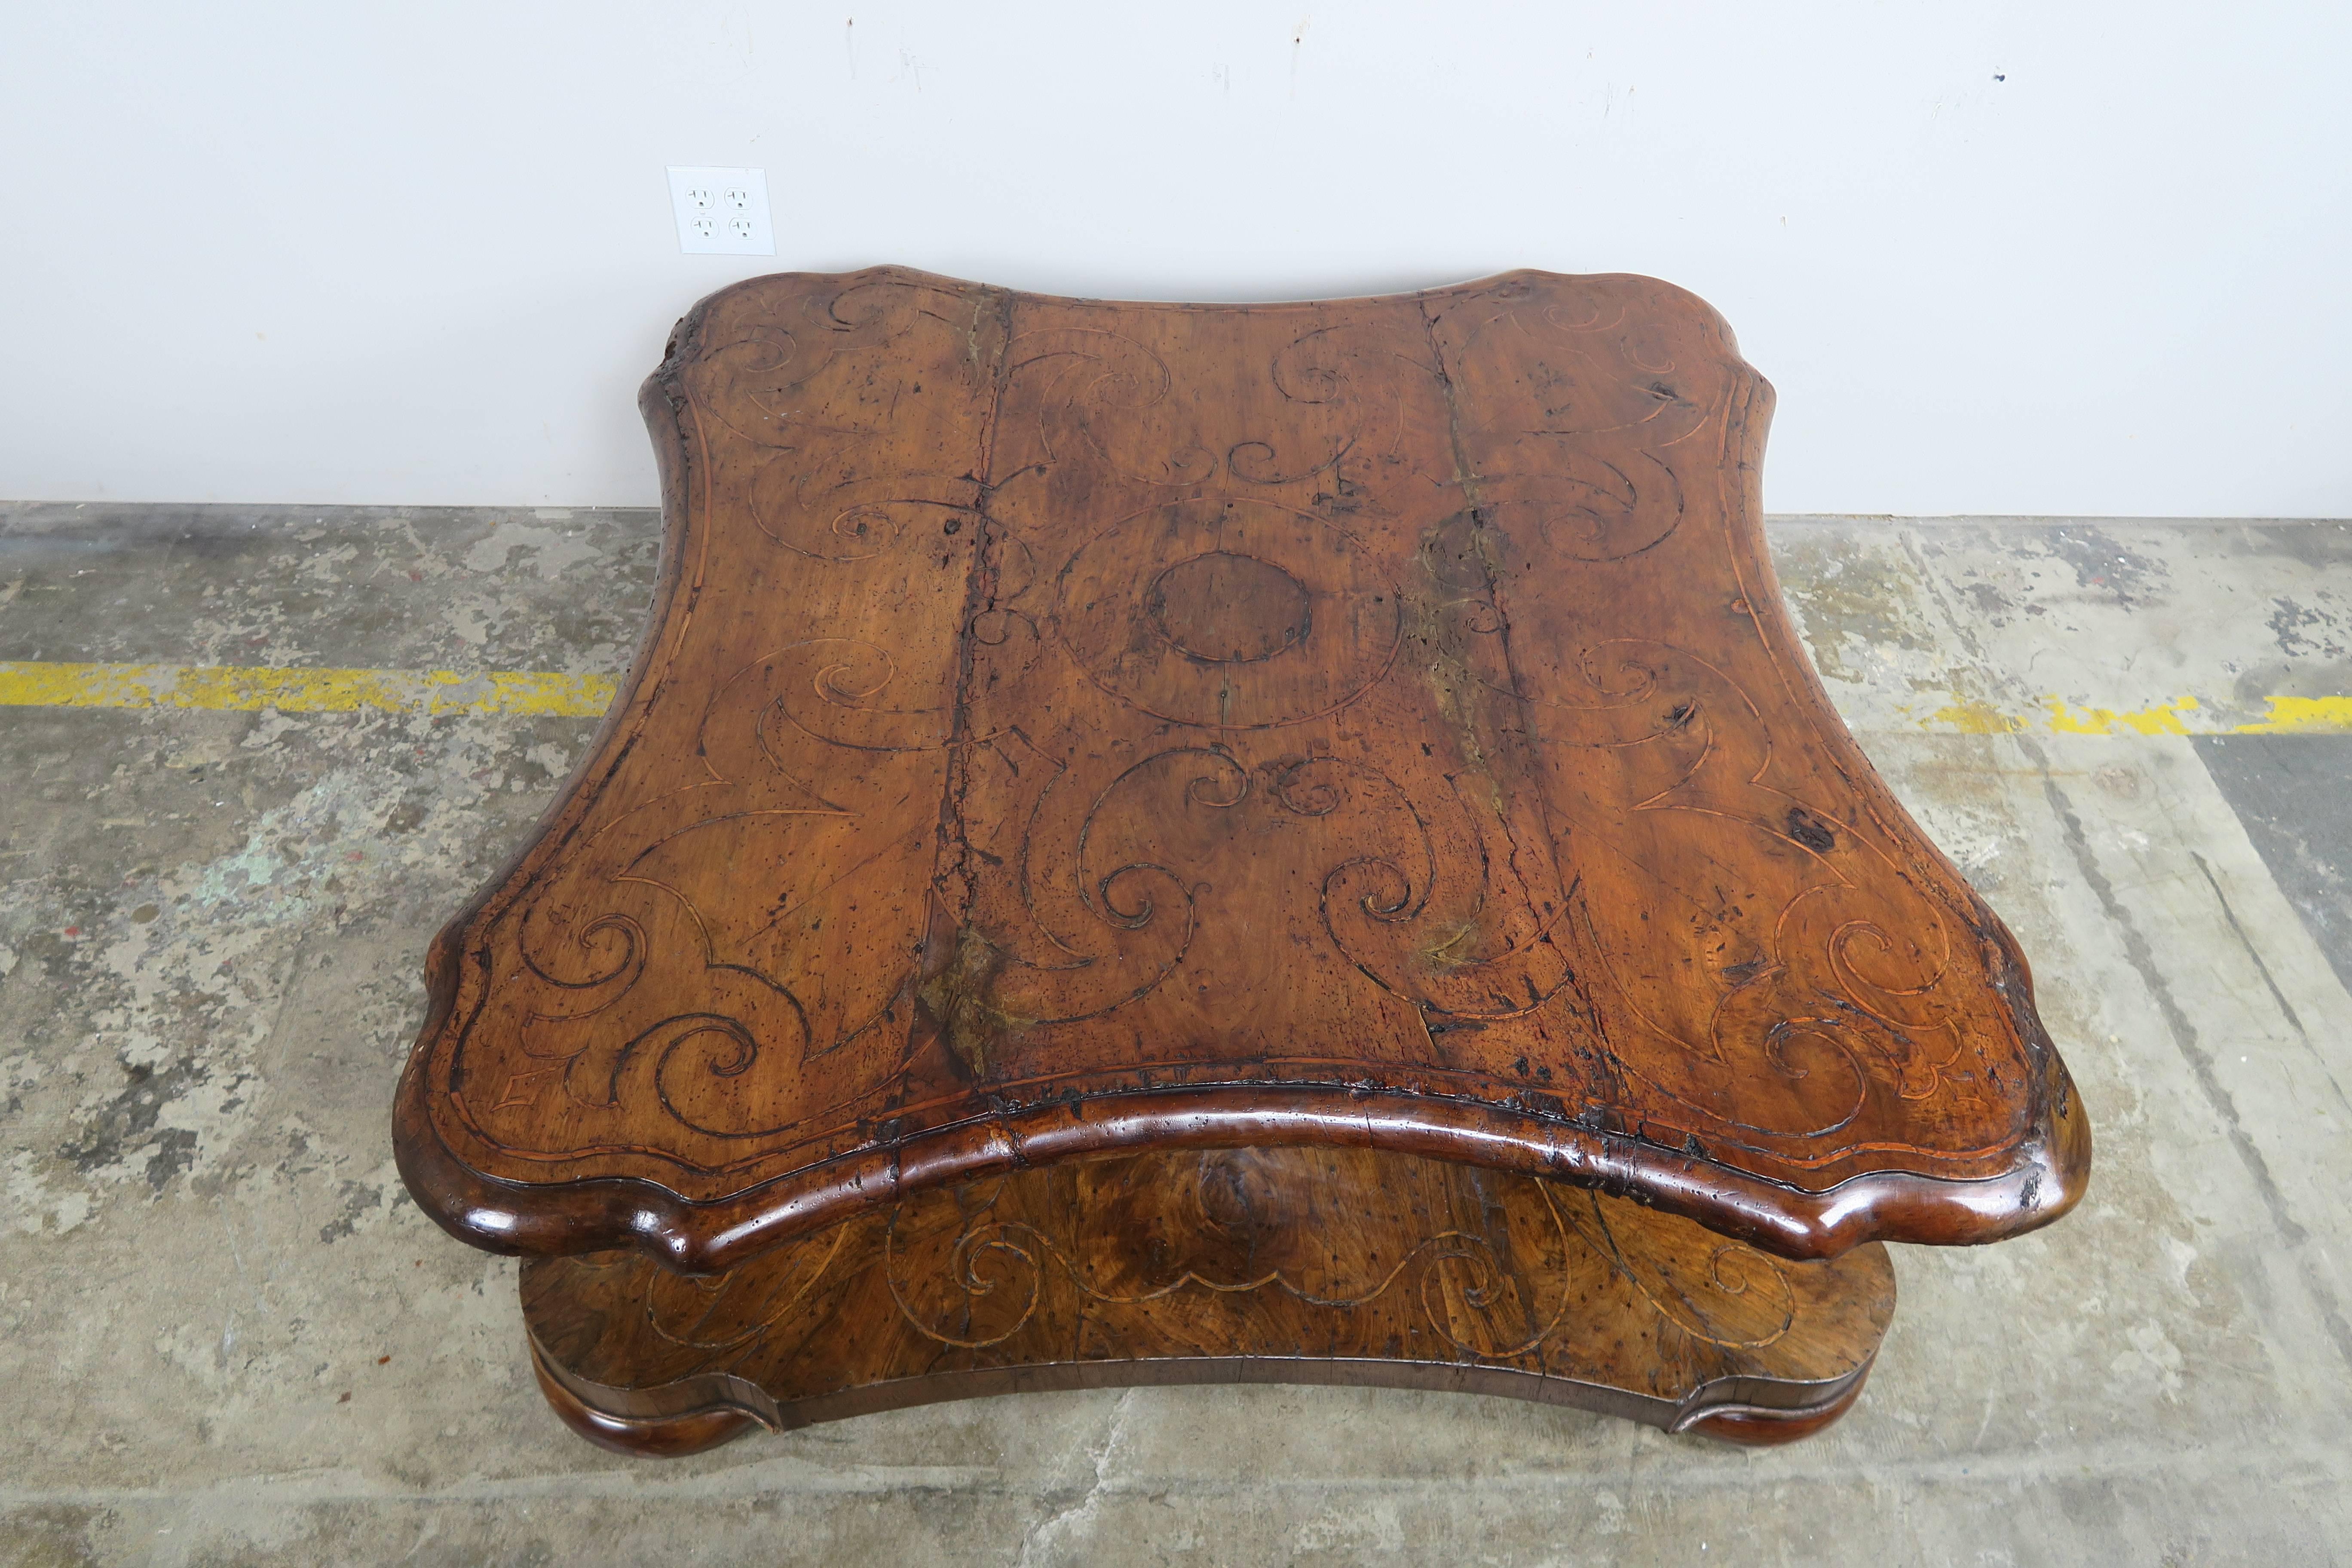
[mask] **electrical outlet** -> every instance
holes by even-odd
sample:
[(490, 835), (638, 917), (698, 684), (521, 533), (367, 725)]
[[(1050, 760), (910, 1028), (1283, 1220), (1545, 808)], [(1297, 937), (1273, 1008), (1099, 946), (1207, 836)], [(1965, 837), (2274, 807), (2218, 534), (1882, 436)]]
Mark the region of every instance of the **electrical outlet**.
[(757, 168), (671, 167), (667, 169), (682, 254), (775, 255), (764, 171)]

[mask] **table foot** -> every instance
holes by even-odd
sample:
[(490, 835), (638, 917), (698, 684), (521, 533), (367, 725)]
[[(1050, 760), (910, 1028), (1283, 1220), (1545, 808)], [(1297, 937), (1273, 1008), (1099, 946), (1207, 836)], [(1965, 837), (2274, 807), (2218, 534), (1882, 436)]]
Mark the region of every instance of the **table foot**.
[(601, 1447), (632, 1457), (678, 1458), (719, 1447), (748, 1433), (761, 1424), (752, 1416), (727, 1405), (696, 1409), (671, 1415), (633, 1416), (597, 1407), (558, 1379), (534, 1343), (530, 1352), (540, 1389), (563, 1423), (580, 1436)]
[(1810, 1409), (1784, 1409), (1750, 1405), (1717, 1406), (1673, 1429), (1748, 1446), (1774, 1446), (1792, 1442), (1818, 1433), (1840, 1419), (1856, 1401), (1870, 1371), (1866, 1364), (1840, 1394)]

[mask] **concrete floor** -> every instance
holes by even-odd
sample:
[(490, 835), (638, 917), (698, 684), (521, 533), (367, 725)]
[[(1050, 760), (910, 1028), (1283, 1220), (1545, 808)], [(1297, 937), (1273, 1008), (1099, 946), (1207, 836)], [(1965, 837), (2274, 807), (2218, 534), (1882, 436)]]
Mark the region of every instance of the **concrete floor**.
[[(1784, 584), (1837, 700), (1889, 781), (2018, 932), (2099, 1137), (2090, 1196), (2056, 1228), (1988, 1250), (1899, 1249), (1903, 1307), (1862, 1404), (1826, 1436), (1780, 1451), (1747, 1451), (1505, 1400), (1364, 1390), (1157, 1390), (999, 1398), (850, 1421), (666, 1464), (613, 1458), (569, 1436), (543, 1407), (520, 1352), (513, 1267), (446, 1240), (405, 1199), (386, 1146), (390, 1087), (422, 1010), (419, 959), (432, 930), (508, 854), (576, 757), (594, 721), (560, 713), (291, 712), (37, 705), (0, 708), (0, 1562), (25, 1563), (590, 1562), (1801, 1563), (2315, 1563), (2352, 1553), (2352, 526), (1784, 519), (1773, 526)], [(0, 659), (617, 673), (648, 595), (656, 524), (647, 513), (19, 506), (0, 509)]]

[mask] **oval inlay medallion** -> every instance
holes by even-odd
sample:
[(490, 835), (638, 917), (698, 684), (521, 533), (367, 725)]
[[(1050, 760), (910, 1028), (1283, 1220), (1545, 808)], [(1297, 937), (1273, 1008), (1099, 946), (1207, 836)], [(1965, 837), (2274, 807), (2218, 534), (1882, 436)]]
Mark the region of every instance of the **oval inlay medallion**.
[(1097, 687), (1127, 704), (1175, 722), (1244, 730), (1301, 722), (1352, 701), (1386, 672), (1402, 637), (1402, 600), (1380, 556), (1346, 531), (1310, 513), (1242, 497), (1202, 496), (1146, 509), (1109, 526), (1076, 550), (1057, 574), (1052, 628)]
[(1215, 550), (1173, 564), (1158, 574), (1146, 595), (1145, 610), (1155, 629), (1181, 653), (1204, 663), (1250, 662), (1272, 658), (1304, 640), (1310, 627), (1310, 596), (1306, 586), (1287, 571), (1256, 557)]

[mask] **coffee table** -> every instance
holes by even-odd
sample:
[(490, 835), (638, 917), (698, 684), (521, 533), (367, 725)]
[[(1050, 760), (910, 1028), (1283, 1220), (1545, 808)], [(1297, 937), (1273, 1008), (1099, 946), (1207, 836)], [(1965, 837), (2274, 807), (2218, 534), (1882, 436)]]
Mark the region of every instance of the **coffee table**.
[(394, 1143), (416, 1201), (462, 1240), (525, 1256), (524, 1312), (542, 1386), (577, 1428), (634, 1452), (682, 1452), (743, 1430), (1001, 1389), (1203, 1380), (1363, 1381), (1517, 1393), (1753, 1441), (1802, 1436), (1852, 1403), (1893, 1310), (1885, 1242), (1986, 1243), (2051, 1221), (2084, 1190), (2091, 1137), (2012, 938), (1895, 802), (1838, 721), (1786, 621), (1760, 537), (1759, 468), (1771, 393), (1704, 302), (1655, 279), (1523, 272), (1409, 296), (1255, 307), (1050, 299), (882, 268), (754, 279), (713, 295), (684, 321), (641, 399), (663, 463), (667, 541), (653, 617), (622, 699), (537, 837), (433, 945), (430, 1014), (398, 1089)]

